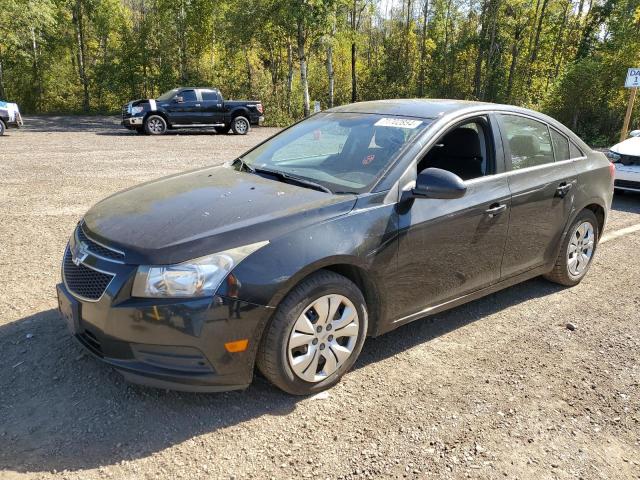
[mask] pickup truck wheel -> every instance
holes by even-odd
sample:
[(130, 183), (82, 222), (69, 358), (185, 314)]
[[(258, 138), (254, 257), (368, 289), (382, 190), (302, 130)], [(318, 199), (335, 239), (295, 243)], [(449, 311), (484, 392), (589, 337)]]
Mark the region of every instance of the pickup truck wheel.
[(161, 135), (165, 133), (167, 129), (167, 124), (163, 117), (156, 115), (152, 115), (147, 117), (144, 123), (144, 128), (146, 132), (151, 135)]
[(232, 122), (231, 128), (235, 134), (244, 135), (248, 133), (250, 129), (250, 124), (247, 118), (242, 116), (237, 116), (239, 117), (234, 118)]
[(213, 127), (217, 134), (226, 134), (230, 131), (231, 127), (230, 125), (228, 126)]
[(6, 129), (4, 122), (1, 119), (0, 122), (0, 136), (4, 135), (4, 133)]

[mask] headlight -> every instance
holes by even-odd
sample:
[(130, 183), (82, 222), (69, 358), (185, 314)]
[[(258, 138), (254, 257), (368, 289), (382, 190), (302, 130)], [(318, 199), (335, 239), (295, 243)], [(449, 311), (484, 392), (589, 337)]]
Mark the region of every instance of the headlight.
[(619, 161), (621, 159), (621, 155), (610, 150), (608, 152), (607, 150), (606, 156), (611, 160), (615, 162), (615, 161)]
[(144, 111), (144, 107), (142, 106), (136, 106), (131, 108), (131, 114), (135, 115), (143, 112)]
[(197, 297), (213, 295), (224, 279), (236, 265), (249, 255), (270, 242), (263, 241), (173, 265), (147, 266), (139, 266), (134, 281), (131, 295), (135, 297), (158, 298), (181, 297)]

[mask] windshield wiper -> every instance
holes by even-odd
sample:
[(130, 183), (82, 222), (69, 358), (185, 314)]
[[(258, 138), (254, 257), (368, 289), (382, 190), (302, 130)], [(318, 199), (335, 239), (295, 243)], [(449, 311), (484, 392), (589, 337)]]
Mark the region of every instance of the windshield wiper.
[[(286, 180), (297, 183), (310, 188), (332, 194), (334, 193), (328, 188), (318, 183), (312, 181), (305, 178), (278, 171), (268, 169), (260, 168), (254, 168), (250, 170), (253, 173), (260, 173), (272, 175), (280, 178)], [(245, 166), (247, 164), (240, 160)], [(247, 168), (252, 168), (250, 167), (247, 165)]]

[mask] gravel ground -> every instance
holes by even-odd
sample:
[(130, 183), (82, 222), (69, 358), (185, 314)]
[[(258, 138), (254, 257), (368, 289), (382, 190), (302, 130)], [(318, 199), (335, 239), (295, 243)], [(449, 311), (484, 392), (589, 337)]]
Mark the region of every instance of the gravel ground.
[[(113, 192), (153, 178), (230, 159), (277, 130), (260, 128), (243, 137), (202, 132), (183, 132), (159, 138), (142, 137), (119, 129), (115, 118), (26, 118), (27, 127), (0, 138), (0, 451), (0, 479), (65, 478), (76, 479), (233, 478), (551, 478), (640, 478), (640, 287), (640, 231), (602, 243), (586, 281), (571, 290), (536, 279), (428, 319), (415, 322), (378, 339), (369, 339), (354, 370), (335, 389), (312, 398), (294, 398), (281, 393), (258, 376), (247, 391), (216, 394), (175, 393), (127, 385), (120, 376), (83, 353), (70, 337), (56, 311), (55, 286), (64, 245), (76, 222), (93, 203)], [(640, 222), (640, 195), (623, 195), (615, 198), (608, 233)]]

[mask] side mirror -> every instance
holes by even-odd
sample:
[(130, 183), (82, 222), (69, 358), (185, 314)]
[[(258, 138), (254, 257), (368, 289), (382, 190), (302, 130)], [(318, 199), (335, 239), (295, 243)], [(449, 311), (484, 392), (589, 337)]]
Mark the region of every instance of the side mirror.
[(634, 130), (629, 133), (630, 138), (631, 137), (640, 137), (640, 130)]
[(176, 96), (173, 101), (175, 102), (173, 103), (182, 103), (184, 102), (184, 98), (181, 96)]
[(458, 176), (451, 172), (436, 168), (427, 168), (417, 175), (416, 184), (411, 193), (414, 198), (456, 199), (465, 195), (467, 188), (463, 180)]

